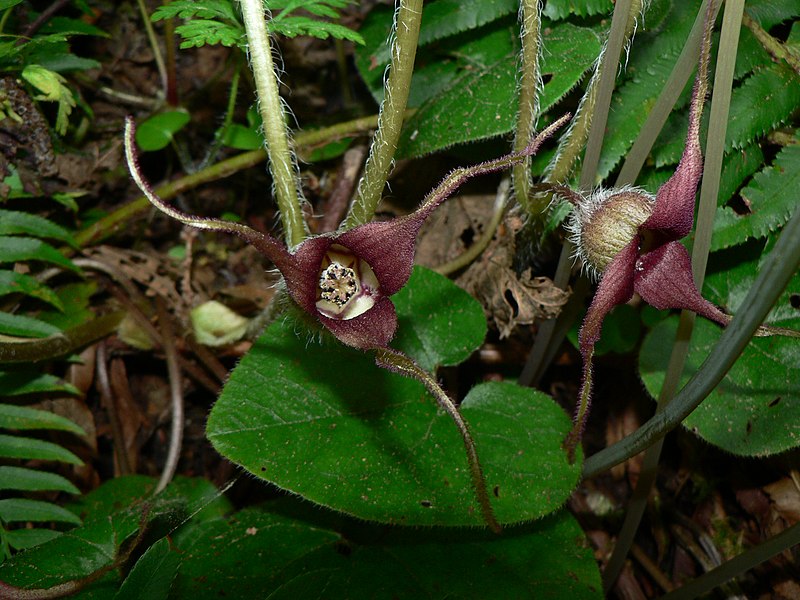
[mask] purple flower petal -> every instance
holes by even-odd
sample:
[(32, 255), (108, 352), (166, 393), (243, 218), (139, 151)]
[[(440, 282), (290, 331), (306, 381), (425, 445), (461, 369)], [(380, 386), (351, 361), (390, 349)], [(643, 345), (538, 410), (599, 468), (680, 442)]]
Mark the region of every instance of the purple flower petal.
[(384, 222), (371, 222), (347, 231), (335, 237), (334, 242), (347, 248), (368, 263), (377, 277), (382, 295), (389, 296), (397, 292), (407, 283), (413, 267), (417, 234), (427, 216), (421, 209), (409, 215)]
[(338, 339), (345, 344), (362, 350), (387, 347), (394, 335), (397, 328), (397, 317), (394, 305), (387, 297), (382, 297), (367, 312), (348, 320), (333, 319), (324, 315), (317, 313), (318, 320)]
[(590, 409), (593, 383), (593, 371), (592, 362), (595, 344), (599, 340), (604, 319), (613, 308), (628, 301), (633, 295), (634, 287), (633, 283), (635, 267), (639, 252), (640, 236), (637, 235), (609, 264), (604, 272), (596, 293), (586, 315), (579, 334), (579, 347), (583, 361), (583, 375), (580, 394), (574, 418), (574, 426), (564, 443), (570, 461), (574, 460), (575, 449), (581, 438)]
[(607, 314), (616, 306), (630, 300), (634, 291), (634, 271), (638, 257), (639, 247), (641, 238), (637, 235), (609, 264), (604, 272), (592, 302), (588, 310), (579, 334), (579, 346), (584, 359), (593, 353), (594, 346), (600, 337), (603, 322)]
[(680, 242), (675, 241), (666, 244), (642, 255), (637, 263), (634, 281), (634, 289), (649, 304), (658, 309), (683, 309), (690, 310), (722, 325), (727, 325), (731, 317), (703, 297), (697, 289), (694, 282), (689, 254)]

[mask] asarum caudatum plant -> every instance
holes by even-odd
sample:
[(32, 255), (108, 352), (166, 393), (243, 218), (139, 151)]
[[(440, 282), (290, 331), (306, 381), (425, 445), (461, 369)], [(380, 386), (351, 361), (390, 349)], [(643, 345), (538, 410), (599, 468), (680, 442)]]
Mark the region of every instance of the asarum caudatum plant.
[(421, 380), (458, 427), (464, 442), (474, 484), (485, 520), (495, 531), (500, 529), (493, 515), (476, 451), (466, 425), (455, 406), (432, 377), (405, 355), (388, 347), (397, 329), (397, 315), (390, 297), (406, 284), (412, 272), (417, 234), (431, 213), (462, 184), (472, 177), (505, 169), (536, 153), (542, 143), (570, 119), (567, 114), (542, 131), (524, 150), (473, 166), (454, 170), (426, 198), (414, 213), (383, 222), (370, 222), (345, 231), (309, 237), (290, 250), (273, 236), (255, 230), (243, 224), (190, 215), (172, 207), (159, 198), (141, 173), (135, 148), (135, 126), (132, 117), (126, 118), (125, 141), (126, 156), (133, 180), (153, 205), (166, 214), (190, 226), (234, 234), (245, 240), (273, 263), (282, 275), (287, 293), (296, 304), (344, 344), (362, 350), (375, 350), (378, 366)]
[[(615, 306), (629, 302), (636, 292), (647, 303), (658, 309), (682, 309), (692, 311), (721, 325), (727, 325), (732, 317), (701, 296), (694, 282), (690, 257), (680, 240), (688, 235), (693, 227), (696, 191), (702, 175), (703, 161), (699, 137), (701, 119), (706, 95), (711, 36), (713, 29), (713, 2), (709, 2), (697, 71), (691, 99), (688, 130), (684, 150), (675, 173), (654, 196), (638, 188), (601, 189), (585, 195), (562, 186), (553, 186), (554, 192), (575, 204), (567, 227), (576, 250), (575, 255), (590, 276), (600, 281), (579, 333), (579, 348), (583, 361), (583, 375), (574, 427), (564, 445), (572, 455), (579, 442), (588, 416), (592, 390), (592, 363), (595, 345), (599, 339), (604, 319)], [(756, 335), (799, 335), (794, 331), (761, 326)]]

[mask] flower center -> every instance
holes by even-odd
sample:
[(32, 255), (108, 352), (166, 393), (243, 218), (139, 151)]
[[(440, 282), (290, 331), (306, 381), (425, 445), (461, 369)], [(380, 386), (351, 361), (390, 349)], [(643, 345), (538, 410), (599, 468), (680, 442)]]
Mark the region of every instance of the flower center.
[(320, 276), (319, 285), (321, 292), (320, 297), (324, 300), (342, 307), (359, 291), (359, 286), (355, 270), (342, 265), (337, 262), (333, 262), (323, 270)]
[(331, 318), (345, 320), (355, 318), (370, 309), (379, 298), (379, 285), (374, 272), (367, 262), (355, 255), (349, 249), (337, 244), (333, 244), (323, 258), (319, 275), (316, 306), (320, 313)]

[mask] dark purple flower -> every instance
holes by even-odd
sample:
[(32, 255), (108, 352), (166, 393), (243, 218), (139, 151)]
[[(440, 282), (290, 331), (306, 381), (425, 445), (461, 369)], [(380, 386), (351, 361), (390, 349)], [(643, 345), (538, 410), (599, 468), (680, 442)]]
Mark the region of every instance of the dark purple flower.
[[(707, 76), (711, 33), (713, 29), (712, 4), (708, 8), (696, 80), (693, 89), (685, 148), (675, 173), (658, 191), (655, 197), (639, 189), (598, 190), (587, 197), (559, 185), (555, 191), (575, 204), (569, 227), (577, 255), (589, 274), (600, 279), (599, 284), (579, 333), (579, 347), (583, 361), (583, 380), (575, 417), (575, 426), (565, 445), (571, 454), (579, 441), (588, 415), (592, 388), (592, 359), (605, 317), (615, 306), (628, 302), (636, 292), (647, 303), (658, 309), (683, 309), (692, 311), (725, 327), (732, 318), (703, 297), (694, 283), (690, 255), (679, 240), (689, 234), (693, 226), (696, 191), (702, 175), (703, 161), (699, 139), (700, 122), (707, 89)], [(794, 334), (788, 330), (761, 327), (759, 335)]]
[(303, 310), (315, 318), (338, 339), (346, 345), (361, 349), (386, 348), (396, 332), (397, 322), (395, 308), (389, 297), (399, 291), (409, 279), (413, 266), (416, 238), (421, 227), (430, 214), (465, 181), (474, 176), (504, 169), (535, 153), (544, 141), (569, 119), (566, 115), (541, 132), (523, 152), (512, 154), (474, 166), (455, 170), (427, 197), (419, 209), (409, 215), (382, 222), (371, 222), (340, 233), (324, 234), (306, 239), (291, 251), (272, 236), (257, 231), (243, 224), (193, 216), (173, 208), (158, 197), (141, 174), (135, 149), (135, 127), (131, 117), (126, 120), (125, 148), (131, 175), (151, 203), (163, 212), (190, 226), (236, 234), (254, 247), (274, 264), (283, 276), (288, 294)]

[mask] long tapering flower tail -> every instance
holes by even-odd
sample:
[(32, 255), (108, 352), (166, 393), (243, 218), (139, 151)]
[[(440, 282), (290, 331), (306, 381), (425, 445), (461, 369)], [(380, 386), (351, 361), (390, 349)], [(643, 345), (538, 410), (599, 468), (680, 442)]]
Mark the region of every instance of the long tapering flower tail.
[(126, 157), (130, 173), (138, 187), (151, 203), (162, 212), (186, 224), (197, 228), (223, 232), (237, 235), (271, 260), (285, 277), (289, 277), (299, 269), (296, 261), (283, 244), (273, 237), (255, 230), (243, 224), (187, 214), (173, 207), (162, 200), (155, 192), (150, 184), (142, 174), (139, 163), (135, 140), (136, 127), (134, 120), (130, 115), (125, 118), (125, 130), (124, 141)]
[(574, 417), (574, 426), (564, 443), (570, 462), (574, 461), (575, 450), (581, 439), (590, 410), (593, 384), (593, 358), (595, 346), (600, 337), (603, 320), (614, 307), (630, 300), (633, 295), (633, 282), (630, 274), (635, 267), (638, 256), (639, 237), (637, 236), (608, 265), (587, 313), (579, 334), (579, 347), (583, 362), (583, 378)]
[(690, 106), (689, 123), (684, 150), (676, 171), (672, 176), (658, 191), (653, 212), (644, 224), (645, 229), (660, 230), (672, 239), (679, 239), (687, 236), (693, 227), (696, 190), (701, 178), (703, 169), (703, 159), (700, 143), (700, 124), (708, 88), (708, 73), (710, 58), (711, 39), (714, 25), (715, 0), (709, 0), (706, 11), (697, 72), (694, 84)]
[(388, 348), (376, 350), (376, 364), (391, 371), (420, 381), (435, 398), (439, 407), (447, 413), (456, 425), (462, 438), (465, 448), (467, 460), (473, 485), (484, 520), (489, 528), (496, 533), (501, 533), (501, 527), (496, 518), (490, 502), (490, 498), (484, 476), (473, 439), (466, 422), (453, 402), (436, 382), (434, 378), (418, 365), (409, 357), (401, 352)]

